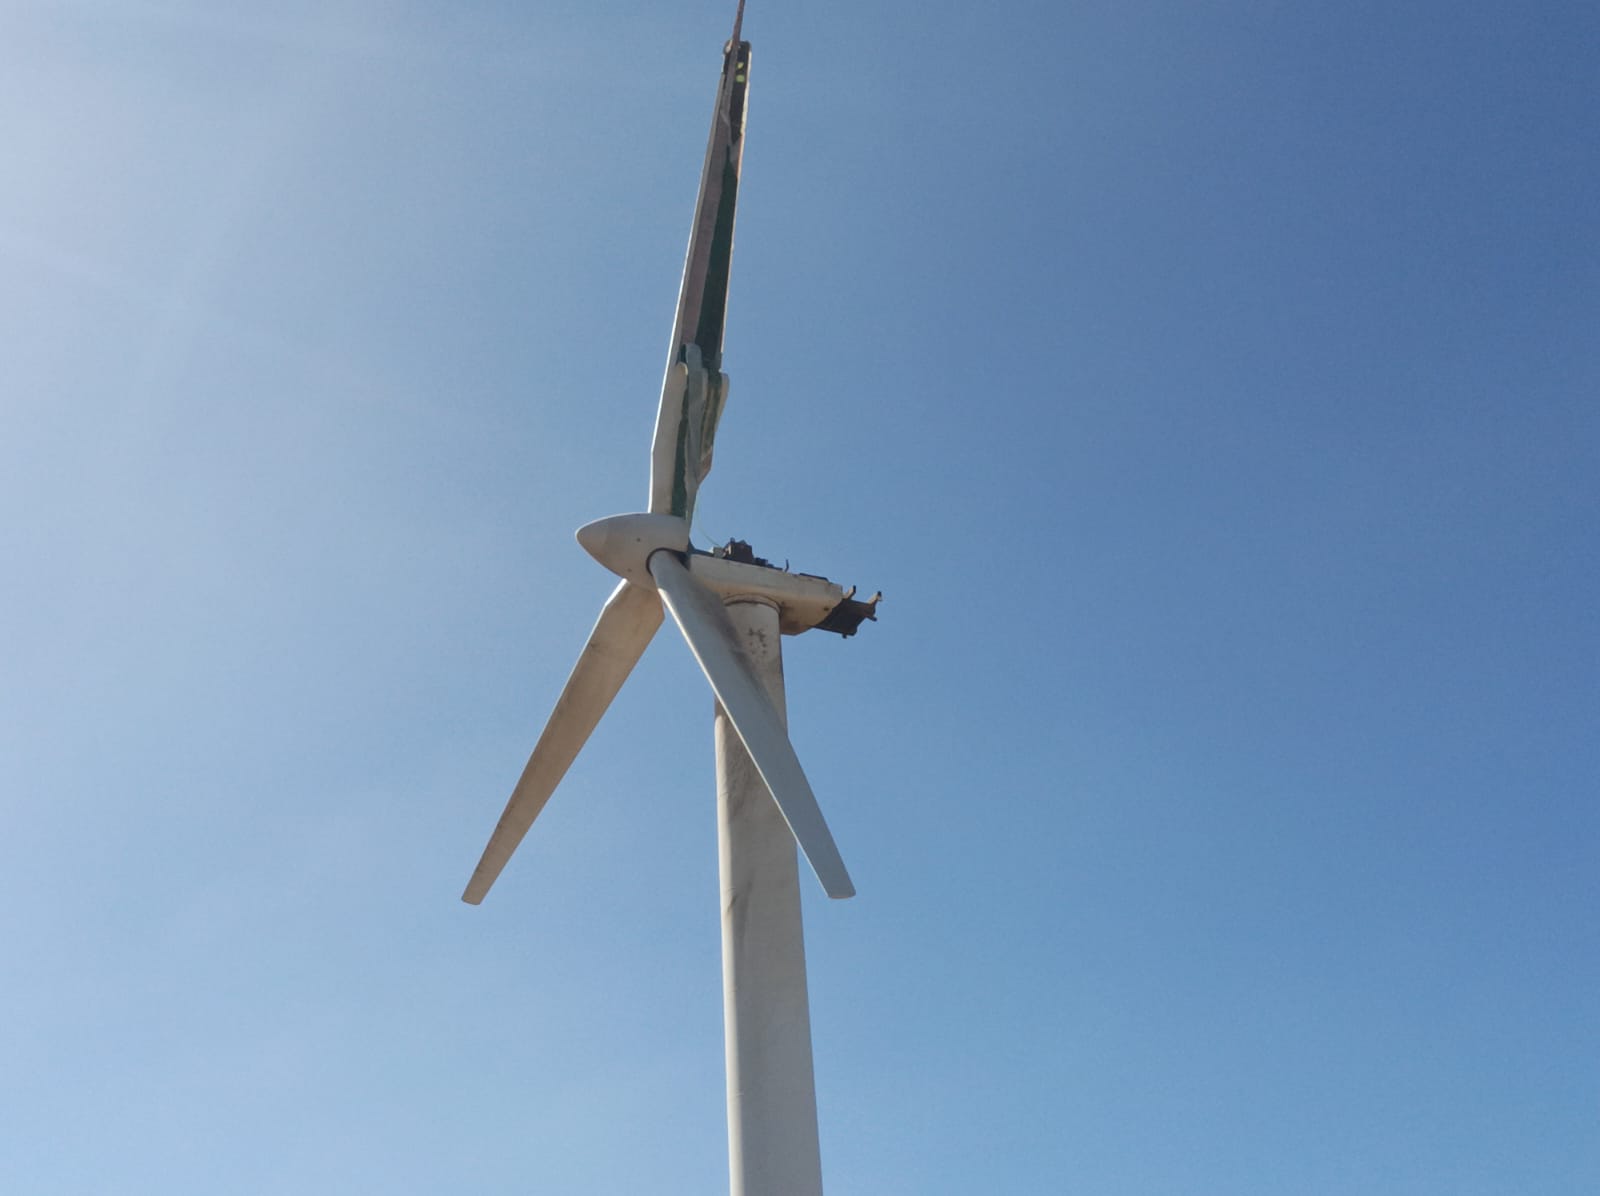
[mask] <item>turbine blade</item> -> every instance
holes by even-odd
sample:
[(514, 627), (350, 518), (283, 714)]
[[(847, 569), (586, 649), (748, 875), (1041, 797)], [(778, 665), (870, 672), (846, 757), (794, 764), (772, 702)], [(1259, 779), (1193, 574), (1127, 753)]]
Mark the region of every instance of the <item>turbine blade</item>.
[(624, 581), (608, 599), (462, 896), (463, 901), (479, 905), (536, 818), (649, 643), (663, 619), (660, 601), (649, 588)]
[(741, 4), (732, 39), (726, 46), (682, 276), (651, 453), (650, 512), (692, 518), (697, 488), (709, 471), (714, 437), (729, 387), (722, 371), (722, 349), (745, 125), (751, 46), (740, 40)]
[(657, 551), (648, 563), (665, 605), (679, 627), (799, 845), (830, 898), (845, 898), (854, 895), (854, 888), (782, 721), (738, 644), (737, 636), (719, 599), (694, 578), (677, 556), (669, 551)]

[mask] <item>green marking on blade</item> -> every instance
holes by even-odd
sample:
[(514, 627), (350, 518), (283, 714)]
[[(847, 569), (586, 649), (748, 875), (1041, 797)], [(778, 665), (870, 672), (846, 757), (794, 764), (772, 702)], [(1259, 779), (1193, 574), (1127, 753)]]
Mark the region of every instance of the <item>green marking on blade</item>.
[(724, 163), (721, 195), (710, 248), (700, 315), (695, 337), (707, 364), (715, 366), (720, 360), (721, 344), (725, 322), (737, 197), (738, 174), (730, 153), (730, 159)]
[(689, 516), (690, 502), (687, 483), (687, 460), (688, 420), (680, 410), (674, 455), (673, 479), (671, 499), (671, 513), (687, 520)]

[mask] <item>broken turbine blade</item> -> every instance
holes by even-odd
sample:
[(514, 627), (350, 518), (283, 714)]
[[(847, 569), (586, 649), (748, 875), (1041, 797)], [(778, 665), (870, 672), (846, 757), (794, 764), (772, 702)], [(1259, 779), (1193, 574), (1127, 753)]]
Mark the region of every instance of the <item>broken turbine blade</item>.
[(742, 6), (732, 39), (725, 48), (723, 70), (717, 93), (683, 271), (651, 451), (650, 512), (692, 518), (698, 487), (709, 471), (716, 430), (728, 392), (727, 376), (722, 372), (722, 350), (746, 116), (751, 46), (739, 38)]
[(662, 622), (662, 610), (657, 595), (648, 588), (624, 580), (607, 601), (462, 896), (463, 901), (479, 905), (603, 715)]
[(846, 898), (854, 895), (854, 887), (777, 711), (738, 646), (737, 637), (720, 600), (696, 580), (673, 552), (657, 551), (649, 560), (650, 571), (657, 583), (663, 603), (674, 618), (796, 840), (829, 897)]

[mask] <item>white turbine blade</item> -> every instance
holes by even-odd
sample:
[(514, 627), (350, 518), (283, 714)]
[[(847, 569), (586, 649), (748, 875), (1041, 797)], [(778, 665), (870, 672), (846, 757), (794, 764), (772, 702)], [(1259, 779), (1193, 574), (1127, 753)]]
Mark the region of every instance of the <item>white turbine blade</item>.
[(649, 588), (624, 581), (606, 603), (463, 894), (462, 900), (475, 905), (481, 902), (601, 718), (663, 620), (660, 600)]
[(674, 618), (799, 845), (829, 897), (844, 898), (854, 895), (854, 888), (780, 717), (738, 645), (737, 635), (719, 599), (696, 580), (672, 551), (657, 551), (648, 563), (665, 605)]

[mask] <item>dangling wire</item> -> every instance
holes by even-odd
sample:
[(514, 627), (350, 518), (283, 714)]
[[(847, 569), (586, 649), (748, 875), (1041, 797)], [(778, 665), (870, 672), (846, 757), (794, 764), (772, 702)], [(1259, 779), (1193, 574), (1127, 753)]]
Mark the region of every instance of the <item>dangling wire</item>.
[[(712, 549), (717, 550), (713, 555), (717, 555), (720, 553), (725, 553), (727, 542), (715, 538), (709, 539)], [(690, 531), (692, 540), (698, 527), (697, 514), (691, 518), (691, 524)]]

